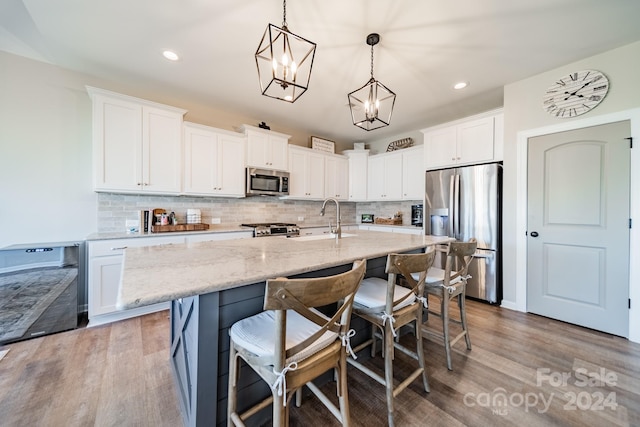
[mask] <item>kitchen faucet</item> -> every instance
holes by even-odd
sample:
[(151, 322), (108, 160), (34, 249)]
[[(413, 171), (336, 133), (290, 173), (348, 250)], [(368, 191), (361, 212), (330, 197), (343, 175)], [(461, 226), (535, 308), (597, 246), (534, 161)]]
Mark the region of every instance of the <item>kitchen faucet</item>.
[(335, 230), (331, 229), (331, 224), (330, 227), (330, 231), (332, 234), (336, 234), (336, 239), (341, 239), (341, 228), (340, 207), (339, 203), (336, 199), (332, 198), (328, 198), (324, 200), (320, 213), (321, 216), (324, 216), (325, 212), (325, 208), (328, 201), (333, 201), (336, 205), (336, 210), (337, 224)]

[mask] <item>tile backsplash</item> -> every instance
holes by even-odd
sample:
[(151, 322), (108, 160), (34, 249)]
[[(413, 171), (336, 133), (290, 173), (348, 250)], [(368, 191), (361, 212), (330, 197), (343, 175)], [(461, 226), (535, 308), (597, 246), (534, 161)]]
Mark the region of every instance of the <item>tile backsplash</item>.
[[(274, 197), (218, 198), (174, 196), (127, 195), (122, 194), (98, 193), (98, 233), (124, 232), (126, 228), (126, 220), (139, 220), (139, 210), (161, 208), (175, 213), (179, 223), (186, 223), (186, 212), (188, 208), (200, 209), (203, 223), (211, 224), (212, 218), (219, 218), (221, 224), (234, 225), (251, 222), (284, 222), (295, 223), (301, 226), (323, 226), (335, 218), (335, 204), (328, 203), (325, 217), (319, 216), (322, 201), (282, 200)], [(404, 201), (402, 202), (340, 202), (342, 222), (346, 224), (359, 223), (361, 213), (372, 213), (377, 216), (390, 216), (399, 211), (403, 213), (403, 224), (409, 225), (411, 220), (411, 205), (422, 201)], [(301, 216), (304, 220), (298, 220)]]

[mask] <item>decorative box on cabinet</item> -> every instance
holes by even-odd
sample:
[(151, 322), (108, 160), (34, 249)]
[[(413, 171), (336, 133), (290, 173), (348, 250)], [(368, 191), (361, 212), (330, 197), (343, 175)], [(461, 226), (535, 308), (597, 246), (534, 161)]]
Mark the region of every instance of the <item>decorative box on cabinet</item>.
[(288, 166), (288, 141), (291, 136), (244, 124), (240, 129), (246, 134), (247, 140), (247, 166), (270, 169), (281, 170), (287, 170)]
[(93, 153), (94, 191), (102, 191), (136, 193), (179, 194), (182, 189), (182, 121), (186, 110), (176, 108), (92, 87), (86, 87), (93, 103)]
[(245, 137), (239, 134), (192, 123), (184, 122), (184, 194), (208, 196), (245, 197)]
[(317, 151), (293, 145), (289, 147), (289, 167), (290, 177), (289, 198), (302, 199), (324, 199), (325, 155)]
[(367, 201), (368, 169), (369, 150), (347, 150), (343, 152), (348, 158), (348, 178), (349, 192), (348, 201)]
[(425, 149), (424, 153), (425, 165), (427, 169), (434, 169), (461, 165), (482, 163), (501, 160), (502, 146), (502, 112), (492, 111), (486, 113), (446, 124), (422, 130), (424, 134), (424, 141)]

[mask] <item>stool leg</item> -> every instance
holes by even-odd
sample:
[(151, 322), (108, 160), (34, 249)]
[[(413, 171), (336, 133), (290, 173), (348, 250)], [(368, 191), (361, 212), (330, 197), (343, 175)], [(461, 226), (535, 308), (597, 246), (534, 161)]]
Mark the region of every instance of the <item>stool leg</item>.
[(339, 385), (337, 389), (339, 397), (339, 402), (342, 421), (342, 427), (350, 427), (350, 414), (348, 398), (347, 373), (346, 350), (343, 350), (345, 354), (341, 358), (339, 364), (340, 366), (338, 370), (338, 380)]
[(465, 301), (464, 292), (458, 296), (459, 298), (458, 302), (460, 310), (460, 313), (462, 328), (465, 334), (465, 338), (467, 349), (471, 351), (471, 343), (467, 325), (466, 316), (466, 305)]
[[(416, 323), (415, 332), (416, 339), (417, 353), (419, 365), (422, 370), (423, 383), (425, 391), (428, 392), (430, 391), (426, 371), (426, 366), (424, 358), (424, 354), (422, 338), (422, 329), (420, 326), (420, 318), (418, 317), (415, 322)], [(422, 313), (421, 308), (419, 315)]]
[(238, 365), (237, 356), (237, 352), (233, 343), (231, 341), (229, 355), (229, 373), (228, 396), (227, 422), (227, 426), (231, 427), (235, 425), (235, 424), (232, 420), (231, 414), (236, 412), (237, 408), (237, 386), (238, 374), (237, 369)]
[(451, 353), (449, 337), (449, 299), (446, 291), (444, 289), (443, 291), (441, 303), (441, 310), (443, 325), (443, 336), (448, 370), (452, 370), (451, 357)]
[(393, 336), (391, 332), (392, 324), (390, 321), (385, 326), (383, 335), (384, 342), (385, 368), (385, 374), (386, 392), (388, 411), (388, 423), (389, 427), (393, 427), (394, 423), (393, 386), (394, 388), (393, 375), (393, 359), (394, 347)]

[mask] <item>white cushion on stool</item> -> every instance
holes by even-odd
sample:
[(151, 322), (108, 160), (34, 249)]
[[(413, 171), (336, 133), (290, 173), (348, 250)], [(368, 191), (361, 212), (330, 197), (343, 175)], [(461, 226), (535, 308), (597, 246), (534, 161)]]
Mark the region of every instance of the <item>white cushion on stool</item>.
[[(232, 326), (229, 333), (232, 340), (237, 345), (260, 357), (273, 356), (274, 352), (275, 329), (275, 311), (269, 310), (239, 321)], [(290, 349), (319, 330), (319, 326), (292, 310), (287, 310), (286, 337), (286, 349)], [(285, 364), (302, 360), (334, 342), (339, 335), (328, 331), (308, 347), (286, 359)]]
[[(445, 281), (444, 280), (445, 271), (446, 270), (434, 267), (431, 267), (427, 272), (427, 276), (425, 280), (425, 284), (432, 284)], [(450, 282), (451, 285), (455, 284), (461, 281), (463, 279), (459, 276), (454, 279), (454, 280)], [(419, 273), (412, 273), (411, 275), (414, 280), (419, 281)]]
[[(356, 293), (354, 303), (369, 308), (380, 308), (381, 313), (385, 308), (388, 281), (383, 279), (375, 278), (367, 278), (362, 281), (360, 287)], [(415, 301), (415, 295), (411, 289), (396, 285), (394, 292), (394, 300), (398, 300), (411, 292), (411, 296), (394, 306), (394, 310), (410, 305)]]

